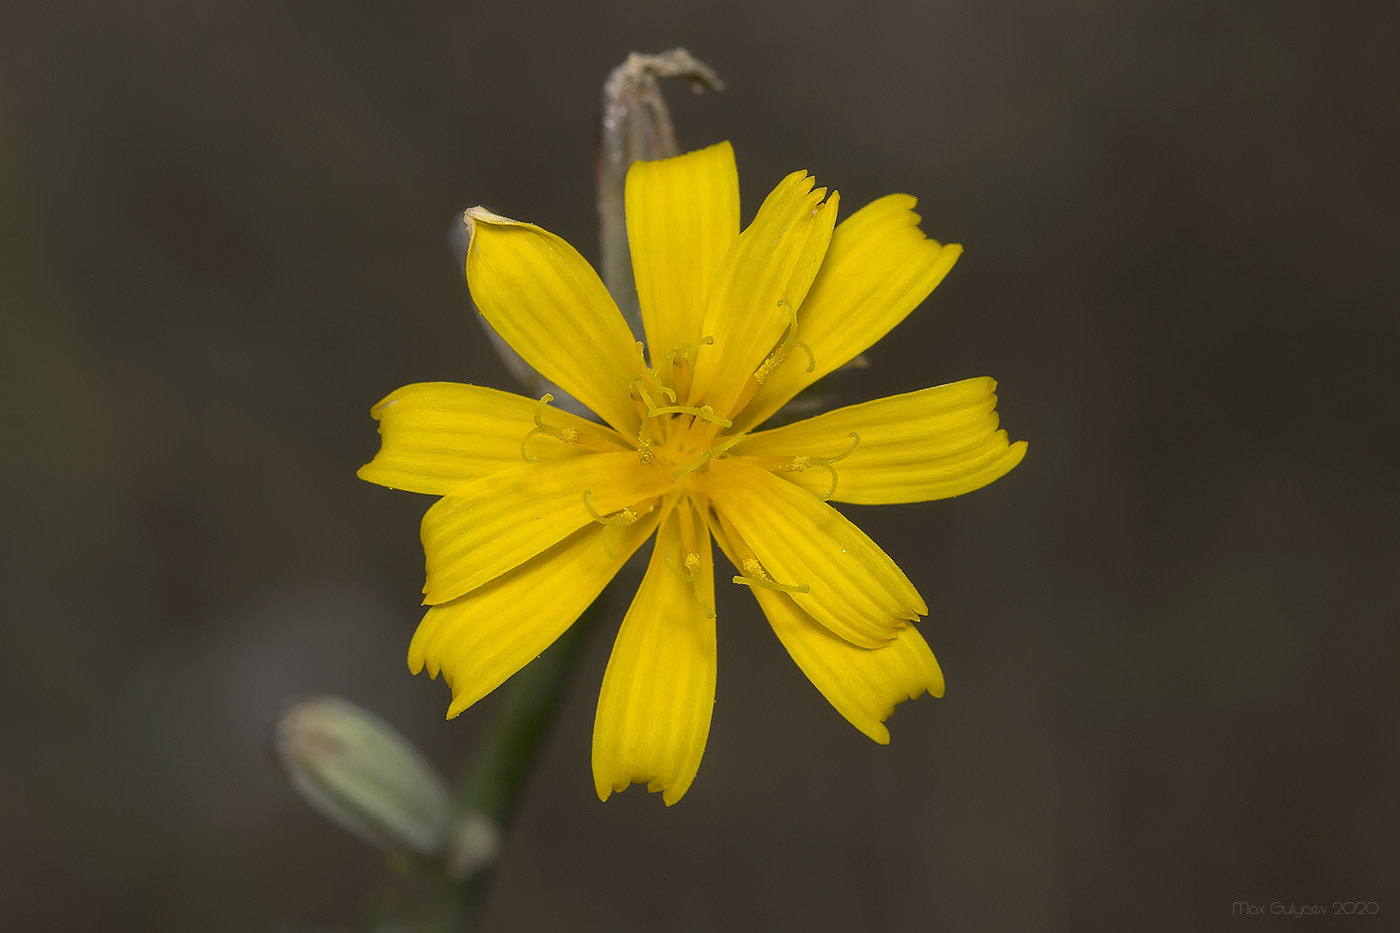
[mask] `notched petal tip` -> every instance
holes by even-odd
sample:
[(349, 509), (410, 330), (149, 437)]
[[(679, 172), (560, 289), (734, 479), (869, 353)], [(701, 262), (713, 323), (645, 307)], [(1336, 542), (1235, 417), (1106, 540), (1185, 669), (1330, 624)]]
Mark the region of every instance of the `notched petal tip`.
[[(694, 781), (700, 767), (714, 706), (716, 674), (715, 621), (704, 607), (713, 604), (713, 573), (708, 539), (694, 536), (704, 520), (688, 503), (663, 520), (645, 576), (619, 630), (600, 689), (593, 736), (592, 769), (599, 798), (642, 782), (653, 792), (662, 792), (668, 806), (679, 800)], [(686, 576), (667, 563), (667, 557), (683, 552), (695, 557)]]
[(902, 629), (892, 645), (874, 650), (862, 649), (833, 634), (785, 594), (762, 590), (754, 592), (775, 634), (810, 681), (850, 724), (879, 745), (889, 744), (891, 737), (885, 723), (901, 703), (927, 693), (942, 696), (943, 678), (938, 663), (918, 630), (913, 625)]
[(637, 784), (645, 784), (649, 794), (660, 793), (665, 806), (670, 807), (679, 802), (686, 795), (696, 776), (692, 774), (689, 778), (671, 783), (666, 783), (657, 778), (649, 778), (641, 777), (630, 780), (620, 780), (612, 783), (605, 779), (600, 780), (595, 778), (595, 791), (600, 801), (606, 803), (613, 793), (621, 793)]
[(800, 194), (805, 194), (810, 191), (815, 184), (815, 176), (804, 169), (799, 169), (788, 174), (775, 187), (775, 191), (791, 186), (795, 191), (800, 189)]

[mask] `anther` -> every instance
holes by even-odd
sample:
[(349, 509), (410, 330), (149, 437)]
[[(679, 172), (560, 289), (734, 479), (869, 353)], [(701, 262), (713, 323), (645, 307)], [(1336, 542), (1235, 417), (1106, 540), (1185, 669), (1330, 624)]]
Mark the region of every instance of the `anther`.
[(664, 557), (665, 566), (682, 581), (691, 585), (694, 596), (706, 617), (710, 619), (715, 618), (715, 611), (713, 607), (709, 606), (699, 592), (700, 581), (698, 570), (700, 563), (699, 554), (691, 552), (684, 555), (684, 563), (689, 573), (682, 573), (674, 564), (670, 555)]
[(762, 588), (797, 594), (806, 594), (810, 592), (810, 586), (805, 584), (799, 585), (788, 585), (775, 582), (756, 558), (746, 557), (741, 562), (742, 568), (748, 576), (734, 576), (731, 581), (736, 584)]
[(594, 521), (605, 526), (602, 541), (605, 552), (609, 557), (615, 560), (621, 559), (621, 555), (612, 547), (610, 537), (618, 527), (628, 527), (634, 524), (639, 520), (640, 516), (630, 508), (625, 508), (610, 517), (599, 514), (591, 503), (591, 490), (585, 490), (583, 494), (584, 505)]
[(665, 555), (664, 560), (665, 566), (682, 581), (691, 584), (696, 583), (696, 577), (693, 571), (686, 573), (677, 568), (673, 562), (671, 555)]
[[(677, 396), (685, 396), (689, 394), (694, 363), (694, 354), (699, 348), (713, 345), (715, 341), (713, 336), (704, 336), (698, 340), (673, 349), (665, 355), (660, 371), (673, 386)], [(679, 399), (672, 397), (670, 402), (675, 405)]]
[(831, 484), (826, 493), (819, 497), (825, 501), (835, 494), (838, 482), (838, 474), (833, 464), (842, 461), (852, 454), (858, 446), (860, 438), (858, 433), (851, 431), (848, 435), (852, 440), (851, 446), (841, 454), (831, 457), (817, 457), (795, 456), (789, 461), (779, 465), (777, 469), (787, 472), (801, 472), (813, 466), (821, 467), (827, 469), (831, 476)]
[(528, 442), (537, 434), (544, 434), (567, 444), (572, 443), (577, 440), (578, 434), (574, 428), (545, 425), (542, 421), (542, 415), (548, 403), (553, 401), (554, 397), (551, 393), (547, 393), (538, 400), (534, 414), (534, 421), (535, 427), (528, 430), (521, 443), (521, 450), (522, 458), (527, 462), (536, 462), (538, 458), (530, 456), (527, 449)]
[(784, 361), (793, 347), (800, 347), (808, 358), (807, 373), (815, 371), (815, 357), (809, 345), (802, 341), (796, 339), (797, 326), (797, 312), (786, 299), (779, 299), (777, 305), (788, 313), (789, 319), (788, 334), (778, 348), (766, 358), (753, 374), (753, 378), (759, 385), (763, 385)]

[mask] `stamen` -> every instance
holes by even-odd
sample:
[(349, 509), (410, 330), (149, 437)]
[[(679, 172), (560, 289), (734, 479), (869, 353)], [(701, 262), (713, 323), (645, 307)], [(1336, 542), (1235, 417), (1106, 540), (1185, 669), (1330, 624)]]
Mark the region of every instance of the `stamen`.
[[(651, 448), (652, 437), (648, 425), (650, 420), (664, 414), (689, 414), (694, 417), (722, 427), (732, 427), (732, 420), (719, 417), (711, 406), (707, 405), (697, 407), (676, 405), (658, 406), (639, 376), (634, 382), (636, 390), (645, 407), (640, 430), (638, 450), (641, 462), (650, 463), (653, 455)], [(676, 393), (663, 385), (658, 387), (668, 395), (670, 401), (676, 401)], [(696, 467), (705, 461), (697, 462)]]
[(655, 404), (650, 401), (651, 397), (648, 393), (648, 387), (654, 392), (658, 392), (668, 396), (674, 403), (676, 394), (658, 379), (656, 371), (647, 366), (645, 356), (645, 345), (640, 341), (634, 342), (637, 370), (637, 376), (632, 380), (637, 393), (647, 404), (648, 409), (655, 408)]
[(657, 407), (652, 399), (639, 384), (643, 400), (647, 405), (647, 418), (653, 418), (663, 414), (688, 414), (723, 427), (729, 427), (733, 424), (732, 420), (720, 417), (711, 406), (707, 405), (698, 407), (674, 405)]
[(709, 606), (700, 593), (699, 589), (701, 582), (698, 570), (700, 563), (700, 555), (692, 552), (684, 554), (684, 562), (689, 572), (683, 573), (675, 567), (669, 554), (664, 557), (665, 566), (681, 580), (691, 585), (694, 596), (706, 618), (711, 619), (715, 618), (715, 611), (713, 607)]
[(805, 584), (799, 585), (790, 585), (775, 583), (758, 560), (748, 556), (742, 560), (742, 568), (749, 576), (734, 576), (731, 581), (736, 584), (775, 590), (789, 593), (806, 594), (810, 592), (810, 586)]
[(553, 401), (554, 397), (551, 393), (547, 393), (538, 400), (534, 416), (535, 427), (528, 431), (521, 442), (521, 450), (522, 458), (527, 462), (536, 462), (538, 458), (530, 456), (527, 449), (528, 442), (537, 434), (544, 434), (567, 444), (575, 442), (578, 437), (578, 432), (573, 427), (562, 427), (546, 425), (542, 422), (542, 415), (547, 404)]
[(731, 438), (724, 443), (708, 450), (695, 461), (688, 466), (674, 473), (673, 478), (678, 479), (692, 472), (706, 468), (712, 458), (726, 451), (744, 439), (745, 435), (741, 434)]
[(618, 527), (628, 527), (636, 523), (641, 516), (630, 508), (625, 508), (610, 517), (606, 517), (598, 513), (591, 503), (591, 489), (584, 491), (583, 496), (584, 504), (593, 520), (605, 526), (602, 537), (602, 541), (605, 552), (609, 557), (615, 560), (621, 559), (621, 555), (612, 547), (610, 535), (614, 533)]
[(805, 584), (801, 585), (789, 585), (779, 584), (775, 582), (756, 578), (751, 578), (735, 575), (731, 581), (736, 584), (775, 590), (797, 594), (806, 594), (810, 592), (810, 586)]
[[(664, 414), (688, 414), (727, 427), (732, 426), (732, 421), (718, 416), (709, 405), (698, 407), (673, 405), (667, 406), (657, 406), (655, 402), (639, 377), (634, 383), (638, 393), (646, 408), (645, 418), (649, 419)], [(668, 396), (670, 401), (675, 401), (676, 393), (662, 384), (659, 389)]]
[(828, 470), (831, 476), (831, 485), (826, 493), (819, 497), (826, 501), (835, 493), (839, 479), (838, 474), (833, 464), (842, 461), (852, 454), (858, 446), (860, 438), (858, 433), (851, 431), (848, 435), (852, 440), (851, 446), (841, 454), (831, 457), (818, 457), (794, 456), (786, 463), (778, 465), (776, 469), (787, 472), (801, 472), (813, 466), (823, 467)]
[[(714, 336), (704, 336), (697, 341), (674, 349), (666, 354), (661, 371), (668, 377), (675, 389), (678, 397), (687, 397), (690, 393), (692, 373), (694, 368), (693, 353), (701, 347), (714, 345)], [(673, 405), (678, 399), (672, 398)]]
[(643, 383), (640, 377), (633, 382), (636, 389), (647, 410), (647, 417), (653, 417), (652, 413), (656, 407), (655, 404)]
[(815, 369), (815, 357), (810, 345), (803, 341), (799, 340), (794, 340), (791, 344), (792, 347), (798, 347), (802, 349), (808, 358), (808, 364), (804, 370), (808, 373), (812, 373)]
[(665, 363), (674, 365), (678, 360), (683, 358), (688, 359), (690, 353), (702, 346), (709, 346), (713, 345), (715, 341), (713, 336), (704, 336), (697, 341), (686, 344), (670, 351), (665, 357)]
[(591, 504), (591, 489), (586, 489), (583, 494), (583, 498), (585, 507), (594, 521), (600, 523), (607, 524), (609, 520), (597, 512)]
[(808, 357), (807, 373), (815, 371), (815, 356), (809, 345), (802, 341), (796, 339), (797, 326), (797, 313), (786, 299), (779, 299), (777, 305), (787, 311), (789, 318), (789, 326), (787, 336), (775, 351), (769, 355), (753, 374), (753, 378), (759, 385), (763, 385), (784, 361), (793, 347), (800, 347)]
[(845, 459), (853, 453), (858, 446), (860, 439), (858, 432), (849, 432), (848, 435), (852, 440), (851, 446), (844, 452), (836, 456), (825, 458), (814, 458), (814, 459), (823, 461), (828, 464), (838, 462)]

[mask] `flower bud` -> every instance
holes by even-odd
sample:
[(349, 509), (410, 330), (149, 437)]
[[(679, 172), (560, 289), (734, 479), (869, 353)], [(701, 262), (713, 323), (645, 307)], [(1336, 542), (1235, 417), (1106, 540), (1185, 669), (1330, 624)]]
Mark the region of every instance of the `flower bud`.
[(370, 844), (392, 851), (432, 858), (441, 852), (453, 822), (453, 810), (444, 780), (403, 736), (380, 718), (340, 697), (324, 696), (293, 700), (284, 706), (274, 727), (273, 744), (282, 769), (294, 790), (317, 811)]

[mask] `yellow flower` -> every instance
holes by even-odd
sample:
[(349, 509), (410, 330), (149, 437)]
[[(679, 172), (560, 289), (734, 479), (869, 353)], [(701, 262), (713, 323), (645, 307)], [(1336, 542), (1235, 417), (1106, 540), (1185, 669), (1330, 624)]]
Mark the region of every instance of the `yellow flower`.
[(855, 405), (771, 430), (755, 430), (798, 392), (866, 350), (922, 302), (952, 266), (962, 249), (925, 238), (908, 195), (882, 197), (835, 227), (838, 198), (801, 171), (783, 178), (742, 233), (733, 149), (725, 142), (678, 158), (634, 164), (625, 184), (628, 235), (648, 351), (635, 338), (594, 270), (568, 243), (538, 227), (475, 208), (465, 212), (471, 236), (465, 272), (475, 304), (490, 324), (530, 364), (602, 418), (597, 424), (529, 398), (478, 386), (438, 383), (407, 385), (375, 406), (383, 448), (358, 476), (381, 485), (440, 496), (422, 521), (428, 611), (409, 646), (409, 669), (443, 675), (453, 692), (448, 718), (468, 708), (545, 650), (574, 621), (653, 531), (657, 536), (643, 581), (621, 625), (603, 681), (594, 727), (593, 773), (600, 799), (642, 780), (672, 805), (695, 778), (710, 727), (716, 673), (712, 538), (739, 572), (732, 581), (750, 588), (780, 641), (817, 688), (856, 728), (881, 744), (890, 741), (884, 721), (903, 699), (944, 692), (941, 670), (913, 623), (928, 610), (897, 564), (827, 501), (867, 504), (925, 501), (966, 493), (1005, 475), (1026, 452), (998, 428), (993, 379), (983, 377)]

